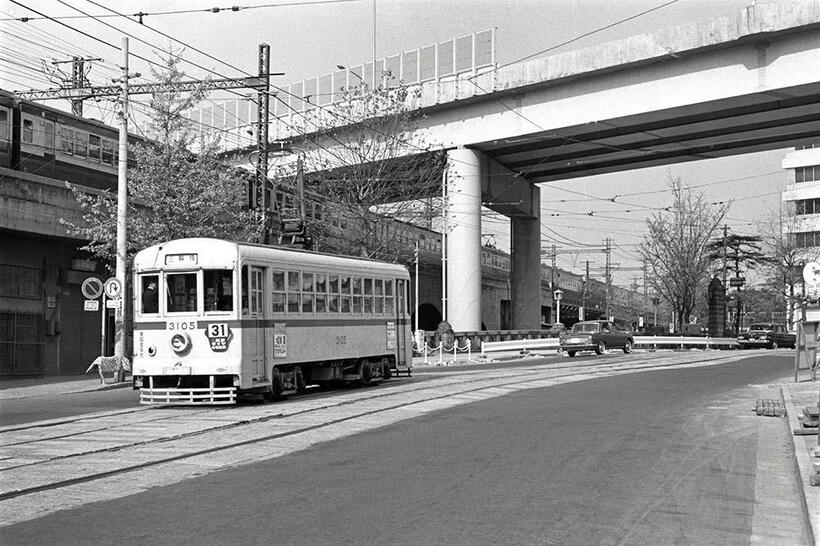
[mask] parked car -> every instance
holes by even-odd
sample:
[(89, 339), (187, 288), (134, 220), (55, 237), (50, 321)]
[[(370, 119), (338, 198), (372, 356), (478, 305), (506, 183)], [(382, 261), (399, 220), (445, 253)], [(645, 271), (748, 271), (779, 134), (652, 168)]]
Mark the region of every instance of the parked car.
[(763, 348), (776, 349), (780, 347), (795, 347), (796, 337), (794, 333), (788, 331), (785, 325), (770, 323), (755, 323), (750, 325), (748, 330), (738, 336), (738, 342), (742, 348)]
[(592, 320), (575, 323), (568, 334), (561, 339), (561, 347), (570, 357), (574, 357), (578, 351), (593, 351), (597, 354), (602, 354), (609, 348), (620, 348), (626, 353), (631, 353), (634, 340), (632, 330), (608, 320)]

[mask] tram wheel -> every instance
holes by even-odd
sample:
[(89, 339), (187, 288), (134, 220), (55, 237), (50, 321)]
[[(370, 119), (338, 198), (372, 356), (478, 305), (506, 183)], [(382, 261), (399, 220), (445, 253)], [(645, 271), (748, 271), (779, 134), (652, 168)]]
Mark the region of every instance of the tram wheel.
[(387, 358), (383, 358), (385, 359), (382, 359), (382, 375), (384, 379), (388, 379), (392, 377), (392, 372), (390, 364), (390, 362)]
[(372, 370), (369, 361), (365, 359), (361, 361), (360, 368), (360, 381), (361, 385), (369, 385), (372, 380)]
[(263, 396), (264, 399), (269, 402), (281, 397), (284, 390), (284, 381), (281, 372), (278, 368), (273, 368), (271, 376), (271, 382), (270, 389)]
[(306, 382), (304, 378), (303, 372), (299, 366), (295, 366), (293, 369), (293, 380), (295, 387), (296, 392), (300, 394), (306, 392)]

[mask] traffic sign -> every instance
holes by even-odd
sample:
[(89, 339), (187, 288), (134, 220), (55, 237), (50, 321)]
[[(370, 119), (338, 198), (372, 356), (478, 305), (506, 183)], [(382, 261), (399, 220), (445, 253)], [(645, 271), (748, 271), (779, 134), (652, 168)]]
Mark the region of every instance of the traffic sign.
[(104, 285), (104, 290), (107, 297), (111, 299), (114, 299), (119, 297), (122, 291), (122, 285), (120, 281), (116, 277), (112, 277), (107, 280)]
[(95, 299), (88, 299), (84, 301), (84, 310), (87, 311), (98, 311), (99, 309), (99, 301)]
[(81, 292), (87, 299), (92, 300), (99, 298), (103, 291), (103, 284), (101, 280), (95, 277), (89, 277), (81, 284)]
[(820, 265), (816, 262), (809, 262), (804, 266), (803, 271), (803, 278), (806, 284), (812, 285), (816, 284), (820, 284)]

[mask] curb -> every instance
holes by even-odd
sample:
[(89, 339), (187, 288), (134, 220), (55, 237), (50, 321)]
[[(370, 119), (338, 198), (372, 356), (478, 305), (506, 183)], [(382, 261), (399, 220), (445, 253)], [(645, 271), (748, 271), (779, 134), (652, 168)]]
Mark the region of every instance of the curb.
[(796, 436), (793, 431), (801, 429), (802, 425), (797, 418), (798, 412), (795, 406), (792, 393), (789, 384), (781, 384), (781, 394), (786, 410), (790, 434), (794, 454), (795, 474), (801, 493), (801, 497), (804, 513), (806, 517), (807, 533), (811, 544), (815, 544), (816, 537), (820, 537), (820, 496), (814, 493), (820, 492), (820, 488), (813, 490), (810, 481), (814, 473), (814, 468), (806, 442), (804, 438)]

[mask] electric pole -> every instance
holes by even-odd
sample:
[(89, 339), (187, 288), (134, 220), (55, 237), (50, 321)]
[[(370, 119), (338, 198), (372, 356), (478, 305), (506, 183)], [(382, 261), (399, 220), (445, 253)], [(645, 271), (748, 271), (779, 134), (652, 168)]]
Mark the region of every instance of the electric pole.
[[(128, 79), (135, 76), (129, 74), (129, 45), (127, 37), (122, 37), (123, 62), (120, 83), (120, 102), (118, 111), (119, 125), (119, 140), (117, 210), (116, 247), (116, 258), (115, 275), (121, 287), (120, 305), (115, 312), (115, 356), (124, 356), (126, 339), (125, 325), (126, 305), (128, 299), (126, 290), (127, 258), (127, 177), (128, 145)], [(82, 104), (80, 100), (80, 111)]]
[(606, 285), (605, 296), (606, 318), (608, 321), (611, 316), (610, 304), (611, 284), (611, 239), (607, 236), (605, 243), (606, 263), (605, 275)]
[(268, 149), (269, 123), (269, 90), (270, 46), (266, 44), (259, 44), (258, 71), (260, 77), (263, 81), (257, 95), (258, 106), (257, 110), (258, 114), (257, 119), (258, 128), (257, 133), (257, 147), (256, 184), (257, 191), (261, 191), (260, 203), (261, 207), (263, 230), (263, 243), (269, 244), (270, 240), (269, 217), (267, 210), (267, 203), (273, 201), (275, 192), (271, 192), (271, 199), (267, 201), (268, 183)]

